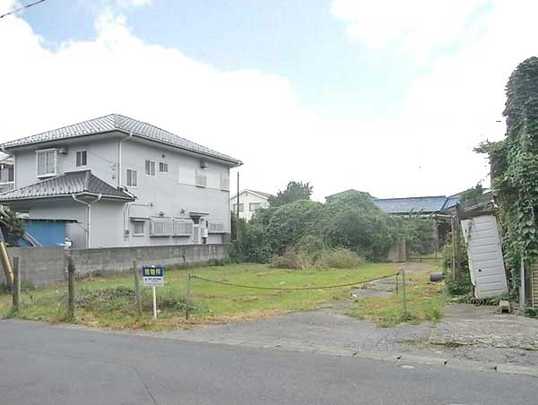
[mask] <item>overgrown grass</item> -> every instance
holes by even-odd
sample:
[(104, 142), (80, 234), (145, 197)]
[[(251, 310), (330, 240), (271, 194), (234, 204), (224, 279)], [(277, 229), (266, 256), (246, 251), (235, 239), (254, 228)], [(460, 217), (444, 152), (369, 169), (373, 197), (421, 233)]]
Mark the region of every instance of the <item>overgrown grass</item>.
[(292, 248), (288, 250), (281, 256), (273, 256), (271, 266), (275, 268), (304, 270), (309, 268), (324, 269), (349, 269), (356, 268), (361, 265), (363, 259), (349, 249), (343, 248), (324, 248), (311, 253), (306, 250)]
[(361, 319), (368, 319), (374, 321), (378, 326), (385, 327), (389, 327), (394, 326), (403, 322), (418, 323), (422, 321), (436, 321), (441, 318), (443, 309), (446, 299), (444, 292), (444, 283), (433, 283), (429, 281), (429, 277), (430, 271), (426, 268), (431, 267), (432, 272), (437, 266), (422, 264), (426, 271), (415, 272), (406, 274), (407, 316), (403, 312), (401, 284), (399, 294), (393, 293), (389, 296), (369, 297), (356, 300), (348, 314)]
[[(212, 283), (196, 279), (191, 280), (191, 296), (193, 308), (189, 322), (184, 317), (187, 272), (204, 277), (244, 285), (280, 287), (286, 288), (308, 286), (312, 287), (361, 281), (393, 273), (397, 270), (393, 264), (367, 264), (355, 269), (306, 269), (301, 271), (270, 268), (266, 265), (245, 264), (172, 270), (166, 272), (166, 286), (158, 289), (159, 320), (151, 320), (151, 289), (143, 288), (143, 299), (144, 315), (139, 319), (135, 311), (132, 274), (90, 278), (76, 283), (76, 322), (84, 325), (115, 328), (139, 328), (155, 330), (186, 327), (194, 323), (207, 323), (238, 319), (253, 319), (286, 312), (313, 309), (328, 301), (349, 297), (350, 287), (330, 289), (318, 289), (303, 291), (281, 291), (248, 289)], [(65, 314), (66, 285), (58, 285), (53, 287), (23, 291), (21, 311), (17, 314), (18, 318), (56, 322), (63, 322)], [(11, 297), (3, 293), (0, 297), (0, 315), (5, 316), (10, 312)]]

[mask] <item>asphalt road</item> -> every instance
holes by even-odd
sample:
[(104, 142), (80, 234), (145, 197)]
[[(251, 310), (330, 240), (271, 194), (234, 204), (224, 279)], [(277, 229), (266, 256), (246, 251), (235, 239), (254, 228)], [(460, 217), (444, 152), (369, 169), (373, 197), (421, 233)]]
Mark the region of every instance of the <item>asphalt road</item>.
[(39, 323), (8, 320), (0, 322), (0, 404), (267, 404), (534, 404), (538, 395), (538, 378), (424, 366), (413, 366), (355, 358), (180, 341), (149, 337), (113, 334), (50, 326)]

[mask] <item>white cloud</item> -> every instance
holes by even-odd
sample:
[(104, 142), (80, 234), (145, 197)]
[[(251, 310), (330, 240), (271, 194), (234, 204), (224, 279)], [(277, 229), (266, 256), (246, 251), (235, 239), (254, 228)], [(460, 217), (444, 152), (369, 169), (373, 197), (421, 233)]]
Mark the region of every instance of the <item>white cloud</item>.
[(151, 5), (152, 1), (153, 0), (113, 0), (118, 6), (123, 7), (138, 7), (147, 6)]
[[(533, 21), (538, 12), (538, 3), (531, 0), (521, 0), (516, 3), (498, 0), (489, 2), (469, 1), (434, 2), (430, 1), (390, 2), (392, 7), (386, 2), (333, 0), (333, 13), (349, 22), (348, 31), (357, 40), (370, 46), (385, 46), (384, 51), (412, 50), (417, 59), (422, 60), (435, 51), (437, 56), (430, 55), (427, 73), (417, 76), (407, 91), (404, 107), (397, 118), (388, 119), (398, 127), (398, 133), (409, 141), (408, 147), (402, 150), (402, 157), (396, 161), (405, 166), (404, 156), (415, 157), (421, 168), (417, 170), (413, 190), (423, 189), (420, 184), (429, 184), (430, 190), (440, 190), (433, 182), (434, 178), (448, 192), (470, 185), (488, 172), (486, 163), (472, 152), (472, 148), (485, 139), (495, 140), (504, 137), (505, 124), (495, 122), (501, 118), (505, 100), (504, 87), (512, 70), (525, 58), (538, 54), (538, 27)], [(449, 52), (439, 52), (444, 44), (459, 42), (459, 46)], [(474, 26), (468, 26), (470, 16), (474, 16)], [(410, 174), (410, 170), (400, 177), (405, 178)]]
[(334, 0), (331, 9), (333, 15), (347, 22), (347, 32), (352, 39), (360, 41), (373, 48), (379, 48), (389, 46), (397, 47), (409, 52), (426, 52), (431, 51), (437, 46), (446, 46), (454, 44), (460, 38), (462, 34), (469, 31), (469, 20), (478, 9), (486, 4), (487, 0), (407, 0), (403, 1), (385, 0)]
[[(536, 7), (530, 0), (522, 10), (499, 4), (488, 16), (483, 33), (455, 54), (436, 60), (429, 74), (419, 77), (410, 89), (404, 108), (397, 116), (389, 116), (381, 121), (338, 120), (322, 119), (301, 105), (290, 82), (284, 77), (253, 70), (224, 71), (187, 57), (179, 50), (146, 43), (131, 32), (125, 19), (109, 11), (102, 13), (96, 21), (96, 38), (89, 41), (71, 41), (54, 50), (47, 49), (25, 21), (17, 17), (9, 17), (0, 23), (0, 50), (3, 60), (0, 76), (2, 82), (0, 142), (112, 112), (122, 113), (157, 125), (243, 160), (245, 164), (241, 169), (242, 186), (274, 192), (292, 178), (313, 182), (317, 197), (351, 187), (367, 191), (380, 196), (392, 196), (451, 193), (471, 185), (486, 173), (483, 160), (470, 149), (487, 136), (500, 137), (503, 128), (496, 123), (504, 104), (504, 85), (510, 72), (518, 62), (537, 51), (534, 39), (538, 30), (532, 20)], [(507, 25), (505, 19), (522, 23)]]

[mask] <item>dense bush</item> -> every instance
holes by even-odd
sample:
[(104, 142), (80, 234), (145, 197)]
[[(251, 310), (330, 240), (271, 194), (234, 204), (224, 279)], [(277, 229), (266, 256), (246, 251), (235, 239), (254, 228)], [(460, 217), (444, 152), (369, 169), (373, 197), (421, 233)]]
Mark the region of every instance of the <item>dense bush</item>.
[(344, 268), (344, 269), (357, 267), (361, 264), (362, 260), (360, 256), (353, 252), (347, 249), (343, 248), (335, 248), (331, 249), (324, 249), (314, 263), (315, 267), (322, 268)]
[(328, 245), (335, 247), (345, 247), (370, 260), (384, 259), (388, 251), (397, 238), (398, 231), (393, 225), (391, 218), (380, 210), (373, 202), (370, 194), (358, 192), (349, 192), (342, 196), (332, 199), (326, 204), (322, 232)]
[(239, 240), (232, 243), (230, 256), (233, 260), (243, 262), (271, 262), (276, 266), (288, 268), (302, 268), (306, 266), (341, 267), (338, 263), (347, 262), (350, 267), (360, 262), (359, 256), (369, 260), (384, 260), (391, 246), (399, 239), (405, 238), (411, 241), (410, 245), (420, 253), (428, 253), (432, 246), (432, 221), (418, 218), (392, 218), (377, 207), (369, 194), (360, 192), (350, 192), (332, 198), (326, 204), (305, 200), (301, 200), (257, 211), (253, 219), (248, 224), (244, 221), (233, 221), (232, 237), (239, 233)]
[(312, 257), (305, 252), (294, 248), (289, 248), (281, 255), (277, 255), (273, 256), (271, 263), (271, 267), (289, 269), (294, 269), (303, 270), (307, 268), (312, 267), (313, 263)]
[(238, 221), (234, 221), (233, 225), (235, 226), (234, 235), (236, 235), (239, 231), (239, 239), (232, 241), (229, 256), (232, 261), (239, 262), (252, 262), (265, 263), (271, 260), (272, 252), (266, 237), (266, 233), (260, 224), (247, 224), (242, 218)]
[(319, 233), (317, 229), (320, 218), (323, 216), (323, 204), (307, 200), (302, 200), (287, 204), (282, 206), (273, 211), (271, 216), (265, 229), (265, 234), (272, 252), (276, 254), (283, 254), (286, 249), (294, 245), (305, 236)]

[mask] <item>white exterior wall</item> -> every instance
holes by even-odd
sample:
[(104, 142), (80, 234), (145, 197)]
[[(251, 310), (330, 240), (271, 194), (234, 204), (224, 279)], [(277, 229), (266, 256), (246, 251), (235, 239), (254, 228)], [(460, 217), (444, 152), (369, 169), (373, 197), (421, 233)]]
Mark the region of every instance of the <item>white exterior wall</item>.
[[(92, 173), (109, 184), (116, 186), (117, 182), (118, 139), (104, 139), (96, 140), (92, 142), (82, 139), (81, 141), (66, 145), (67, 154), (57, 154), (58, 162), (58, 175), (70, 171), (91, 169)], [(41, 180), (37, 175), (36, 150), (52, 148), (49, 146), (44, 146), (35, 149), (15, 152), (15, 157), (16, 164), (15, 173), (15, 187), (18, 188), (33, 184)], [(76, 152), (80, 150), (87, 150), (87, 166), (76, 167)]]
[[(254, 215), (255, 211), (250, 209), (250, 203), (261, 203), (260, 208), (265, 208), (269, 207), (269, 203), (267, 199), (259, 195), (248, 190), (242, 191), (239, 196), (239, 203), (243, 205), (243, 211), (239, 213), (239, 217), (246, 220), (246, 221), (250, 221)], [(237, 195), (230, 197), (230, 206), (235, 214), (235, 205), (237, 201)]]
[[(111, 136), (106, 139), (94, 139), (89, 143), (87, 137), (67, 145), (67, 155), (58, 154), (58, 175), (68, 171), (91, 169), (93, 174), (113, 186), (122, 185), (138, 198), (132, 203), (128, 203), (104, 200), (93, 203), (91, 209), (91, 247), (166, 245), (189, 244), (193, 243), (193, 237), (151, 237), (149, 220), (154, 217), (169, 217), (190, 219), (189, 212), (200, 212), (209, 214), (205, 217), (211, 223), (222, 223), (224, 228), (222, 233), (209, 233), (206, 243), (224, 243), (225, 235), (230, 233), (230, 214), (229, 191), (220, 189), (221, 174), (229, 174), (229, 167), (207, 159), (206, 169), (200, 168), (200, 159), (154, 143), (141, 142), (135, 138), (128, 139)], [(70, 224), (66, 227), (68, 236), (73, 240), (74, 247), (87, 247), (88, 234), (84, 230), (87, 226), (87, 206), (68, 200), (58, 200), (54, 205), (49, 202), (32, 202), (24, 207), (31, 218), (56, 219), (76, 219), (79, 224)], [(41, 181), (37, 176), (36, 163), (36, 149), (50, 149), (50, 145), (35, 149), (16, 152), (15, 182), (17, 189)], [(133, 236), (133, 218), (145, 220), (144, 236)], [(137, 187), (126, 187), (126, 169), (133, 169), (137, 171)], [(195, 175), (196, 169), (202, 170), (207, 176), (207, 187), (199, 187), (195, 185)], [(80, 150), (87, 150), (87, 165), (83, 167), (76, 167), (76, 152)], [(155, 176), (145, 175), (145, 160), (155, 161)], [(159, 162), (168, 163), (168, 173), (159, 173)]]
[[(200, 159), (176, 152), (170, 149), (160, 148), (133, 141), (127, 141), (122, 144), (122, 184), (126, 186), (126, 169), (133, 169), (137, 171), (137, 187), (126, 187), (129, 191), (137, 196), (137, 200), (129, 206), (127, 216), (130, 233), (127, 237), (130, 241), (129, 245), (136, 246), (147, 244), (161, 245), (166, 244), (182, 244), (193, 243), (192, 238), (184, 237), (149, 237), (149, 222), (146, 222), (144, 237), (132, 235), (133, 225), (131, 218), (140, 218), (149, 219), (153, 217), (189, 218), (189, 212), (201, 212), (209, 214), (205, 217), (209, 222), (224, 223), (224, 233), (230, 233), (230, 222), (229, 191), (220, 189), (220, 182), (221, 174), (230, 172), (228, 167), (208, 160), (206, 169), (200, 169)], [(207, 187), (199, 187), (195, 185), (195, 174), (197, 169), (204, 172), (207, 177)], [(155, 176), (145, 175), (145, 160), (155, 161)], [(220, 243), (224, 240), (221, 234), (211, 234), (207, 242)], [(159, 162), (168, 163), (168, 173), (159, 173)]]

